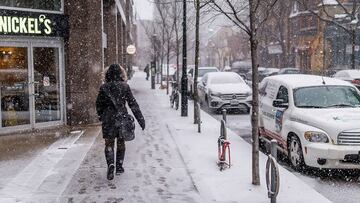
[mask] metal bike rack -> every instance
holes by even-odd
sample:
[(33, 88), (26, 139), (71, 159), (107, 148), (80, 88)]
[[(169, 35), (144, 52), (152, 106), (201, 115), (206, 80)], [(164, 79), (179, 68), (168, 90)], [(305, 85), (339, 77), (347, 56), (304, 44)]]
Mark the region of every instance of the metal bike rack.
[(266, 165), (266, 181), (268, 193), (268, 197), (271, 199), (271, 203), (276, 203), (276, 198), (279, 192), (280, 185), (280, 181), (279, 170), (277, 160), (277, 141), (272, 139), (271, 144), (271, 153), (268, 157), (268, 159)]
[[(230, 143), (227, 139), (226, 119), (226, 110), (224, 110), (222, 111), (223, 115), (223, 119), (221, 121), (220, 131), (220, 135), (218, 139), (218, 156), (219, 160), (217, 164), (219, 166), (220, 170), (221, 171), (225, 169), (226, 168), (230, 168), (231, 166), (231, 161), (230, 150), (230, 146), (229, 148)], [(228, 162), (226, 161), (226, 157), (228, 157)], [(226, 147), (224, 149), (224, 145), (228, 147)]]
[(223, 108), (222, 113), (223, 118), (222, 118), (226, 123), (227, 121), (227, 111), (228, 110), (224, 109)]

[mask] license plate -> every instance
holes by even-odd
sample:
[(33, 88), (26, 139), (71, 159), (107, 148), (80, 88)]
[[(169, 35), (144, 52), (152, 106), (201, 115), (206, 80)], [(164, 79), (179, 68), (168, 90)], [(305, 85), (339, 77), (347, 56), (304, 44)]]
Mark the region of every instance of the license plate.
[(239, 105), (239, 102), (237, 100), (233, 100), (229, 102), (231, 103), (229, 104), (234, 105)]

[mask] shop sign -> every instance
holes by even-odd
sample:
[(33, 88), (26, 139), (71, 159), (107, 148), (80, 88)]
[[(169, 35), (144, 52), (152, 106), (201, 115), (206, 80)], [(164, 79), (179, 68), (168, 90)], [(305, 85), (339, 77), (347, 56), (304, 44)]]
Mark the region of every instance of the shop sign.
[(63, 15), (58, 14), (40, 13), (29, 12), (6, 10), (0, 10), (0, 35), (14, 35), (37, 36), (62, 37), (67, 36), (68, 28), (68, 22), (67, 18)]
[(136, 47), (133, 45), (129, 45), (126, 50), (127, 50), (127, 53), (131, 55), (132, 55), (136, 53)]
[(271, 54), (281, 54), (283, 53), (282, 48), (280, 45), (269, 45), (268, 48), (268, 53)]

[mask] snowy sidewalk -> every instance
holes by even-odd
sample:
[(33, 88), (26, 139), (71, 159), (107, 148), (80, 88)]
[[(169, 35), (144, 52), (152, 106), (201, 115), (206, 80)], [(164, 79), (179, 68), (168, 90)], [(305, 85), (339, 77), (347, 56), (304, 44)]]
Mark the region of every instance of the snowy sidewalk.
[[(236, 202), (253, 203), (269, 202), (264, 179), (264, 165), (267, 158), (262, 154), (260, 158), (261, 168), (261, 186), (254, 187), (251, 183), (251, 150), (250, 145), (243, 141), (240, 137), (229, 131), (229, 139), (231, 143), (233, 167), (220, 173), (216, 165), (217, 157), (217, 138), (219, 134), (219, 122), (202, 111), (203, 127), (203, 132), (198, 134), (192, 119), (192, 104), (189, 104), (189, 117), (185, 118), (179, 116), (180, 112), (169, 108), (169, 99), (164, 90), (150, 90), (150, 81), (145, 81), (145, 74), (137, 72), (130, 84), (146, 119), (146, 130), (142, 131), (137, 125), (135, 141), (126, 142), (125, 173), (115, 177), (111, 182), (106, 179), (106, 166), (104, 154), (104, 146), (100, 126), (88, 127), (83, 135), (60, 145), (55, 144), (32, 162), (14, 179), (0, 189), (0, 202), (71, 202), (142, 202), (146, 203), (171, 202), (202, 202)], [(280, 167), (281, 186), (278, 202), (288, 203), (295, 202), (329, 202), (329, 201), (286, 170)], [(26, 179), (27, 183), (20, 181)], [(29, 173), (32, 177), (26, 177)]]
[(146, 203), (171, 202), (207, 202), (202, 199), (197, 190), (175, 143), (164, 124), (164, 117), (160, 112), (162, 108), (145, 81), (145, 77), (136, 77), (131, 83), (132, 90), (141, 108), (146, 120), (146, 130), (142, 132), (140, 128), (137, 124), (136, 131), (136, 140), (126, 143), (126, 152), (124, 164), (125, 173), (115, 177), (111, 182), (106, 179), (106, 166), (104, 154), (104, 141), (101, 133), (97, 138), (92, 147), (89, 151), (80, 167), (76, 172), (67, 188), (60, 198), (61, 202), (142, 202)]
[[(153, 91), (156, 99), (150, 99), (156, 104), (155, 112), (162, 115), (162, 123), (168, 129), (168, 133), (175, 141), (199, 192), (202, 198), (207, 202), (252, 202), (257, 203), (270, 201), (267, 197), (267, 193), (265, 177), (265, 165), (267, 158), (264, 154), (260, 154), (260, 164), (261, 186), (253, 186), (251, 183), (251, 146), (247, 143), (239, 136), (228, 130), (228, 138), (231, 143), (232, 167), (222, 172), (220, 172), (216, 164), (217, 158), (217, 140), (220, 130), (220, 123), (202, 110), (202, 134), (197, 133), (197, 126), (193, 124), (193, 104), (189, 102), (189, 116), (186, 118), (180, 117), (180, 111), (175, 111), (169, 107), (169, 100), (165, 90), (158, 90)], [(280, 166), (280, 180), (281, 178), (280, 192), (278, 196), (278, 202), (288, 203), (317, 202), (331, 202), (324, 197), (284, 168)]]

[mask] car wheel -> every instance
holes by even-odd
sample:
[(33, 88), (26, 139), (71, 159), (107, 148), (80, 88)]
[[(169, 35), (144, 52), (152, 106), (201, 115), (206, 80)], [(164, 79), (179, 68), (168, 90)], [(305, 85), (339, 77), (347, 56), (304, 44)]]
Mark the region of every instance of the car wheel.
[(249, 114), (251, 113), (251, 109), (252, 108), (248, 107), (246, 113)]
[(292, 135), (294, 136), (291, 136), (289, 141), (288, 144), (288, 155), (290, 163), (293, 168), (298, 171), (303, 170), (305, 166), (303, 154), (302, 147), (300, 140), (296, 135)]
[(242, 110), (240, 107), (239, 112), (245, 114), (250, 114), (250, 112), (251, 108), (247, 107), (246, 110)]

